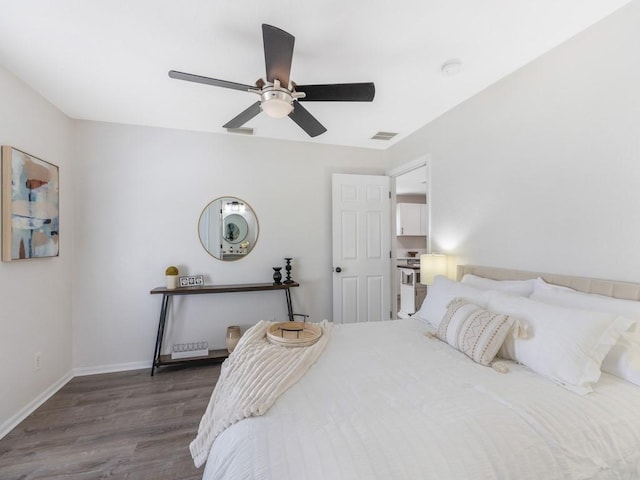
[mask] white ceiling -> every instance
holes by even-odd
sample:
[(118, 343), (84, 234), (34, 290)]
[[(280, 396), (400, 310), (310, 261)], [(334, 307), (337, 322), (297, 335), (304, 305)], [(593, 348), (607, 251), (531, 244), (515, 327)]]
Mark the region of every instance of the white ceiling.
[[(296, 37), (291, 77), (298, 84), (334, 83), (374, 81), (377, 93), (373, 103), (306, 103), (307, 109), (329, 130), (313, 140), (289, 119), (271, 119), (262, 113), (245, 126), (255, 128), (255, 135), (261, 137), (385, 149), (484, 88), (581, 31), (631, 0), (334, 0), (314, 1), (273, 0), (260, 2), (197, 0), (1, 0), (0, 31), (0, 63), (72, 118), (225, 133), (221, 126), (258, 99), (249, 93), (169, 79), (167, 72), (172, 69), (250, 85), (265, 75), (260, 24), (267, 23), (287, 31)], [(449, 59), (460, 59), (464, 66), (456, 76), (444, 76), (440, 66)], [(378, 130), (400, 133), (390, 142), (370, 139)]]

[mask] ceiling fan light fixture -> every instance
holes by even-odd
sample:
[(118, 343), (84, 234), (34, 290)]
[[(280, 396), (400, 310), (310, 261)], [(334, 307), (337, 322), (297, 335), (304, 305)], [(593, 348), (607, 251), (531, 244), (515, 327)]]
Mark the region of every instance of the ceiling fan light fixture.
[(257, 80), (254, 85), (243, 84), (172, 70), (168, 71), (171, 78), (242, 91), (260, 96), (260, 100), (255, 102), (222, 126), (230, 132), (239, 133), (250, 133), (252, 129), (243, 130), (242, 126), (262, 112), (271, 118), (282, 118), (287, 116), (312, 138), (327, 132), (326, 128), (299, 102), (294, 110), (294, 101), (329, 102), (372, 102), (375, 95), (375, 87), (374, 82), (296, 85), (290, 77), (295, 38), (291, 34), (271, 25), (263, 24), (262, 29), (266, 76)]
[(288, 116), (293, 109), (293, 97), (287, 92), (283, 90), (269, 90), (262, 93), (262, 98), (261, 107), (263, 112), (270, 117), (275, 118), (282, 118)]

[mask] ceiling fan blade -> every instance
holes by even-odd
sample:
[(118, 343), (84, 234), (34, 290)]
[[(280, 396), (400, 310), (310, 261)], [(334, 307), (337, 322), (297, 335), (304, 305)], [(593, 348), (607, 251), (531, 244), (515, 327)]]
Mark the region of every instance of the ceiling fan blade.
[(288, 89), (295, 38), (290, 34), (274, 26), (263, 24), (262, 27), (267, 81), (272, 82), (276, 79), (280, 81), (281, 86)]
[(261, 112), (260, 101), (253, 104), (231, 120), (224, 125), (223, 124), (223, 128), (239, 128), (247, 122), (256, 116)]
[(236, 83), (192, 74), (172, 70), (168, 73), (171, 78), (193, 82), (227, 88), (245, 91), (256, 88), (254, 86)]
[(294, 102), (294, 108), (288, 116), (311, 137), (315, 137), (327, 131), (325, 127), (307, 110), (303, 106), (296, 102)]
[(297, 100), (301, 101), (341, 101), (364, 102), (369, 102), (373, 100), (375, 95), (375, 87), (372, 81), (367, 83), (352, 83), (336, 84), (314, 85), (295, 85), (295, 92), (304, 92), (306, 96)]

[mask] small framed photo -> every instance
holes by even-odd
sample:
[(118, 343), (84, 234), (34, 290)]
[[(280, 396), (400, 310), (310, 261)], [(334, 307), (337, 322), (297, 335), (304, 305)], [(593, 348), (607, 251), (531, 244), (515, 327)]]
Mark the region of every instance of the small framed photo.
[(179, 277), (179, 287), (189, 287), (200, 286), (204, 285), (204, 275), (194, 275), (192, 276), (183, 276)]

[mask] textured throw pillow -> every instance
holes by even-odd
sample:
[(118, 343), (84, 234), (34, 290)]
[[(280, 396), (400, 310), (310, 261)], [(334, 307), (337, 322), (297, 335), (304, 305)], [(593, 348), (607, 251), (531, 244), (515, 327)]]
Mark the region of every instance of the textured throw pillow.
[(484, 290), (490, 290), (499, 291), (514, 295), (527, 297), (531, 295), (534, 289), (535, 279), (523, 280), (495, 280), (477, 276), (472, 274), (465, 274), (460, 283)]
[[(530, 298), (542, 302), (562, 306), (615, 314), (640, 322), (640, 301), (628, 300), (581, 292), (569, 288), (546, 283), (543, 279), (537, 278), (534, 284), (534, 291)], [(624, 333), (604, 359), (601, 368), (603, 372), (610, 373), (640, 386), (640, 325), (637, 323)]]
[(421, 307), (414, 317), (425, 320), (434, 327), (438, 328), (447, 310), (448, 304), (455, 298), (460, 297), (483, 307), (489, 302), (490, 291), (482, 290), (450, 280), (443, 276), (436, 276), (433, 285), (428, 287), (426, 296)]
[(633, 321), (615, 314), (568, 308), (535, 301), (528, 298), (512, 296), (496, 292), (491, 297), (488, 307), (491, 311), (507, 314), (515, 321), (526, 325), (528, 335), (524, 338), (508, 335), (499, 353), (500, 357), (514, 360), (527, 366), (532, 370), (580, 394), (588, 394), (601, 375), (601, 363), (623, 333), (629, 329)]
[(436, 336), (469, 357), (476, 362), (486, 366), (490, 365), (504, 341), (513, 323), (508, 315), (495, 314), (461, 298), (456, 298), (448, 304), (446, 313), (437, 331)]

